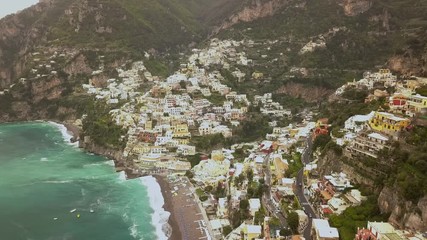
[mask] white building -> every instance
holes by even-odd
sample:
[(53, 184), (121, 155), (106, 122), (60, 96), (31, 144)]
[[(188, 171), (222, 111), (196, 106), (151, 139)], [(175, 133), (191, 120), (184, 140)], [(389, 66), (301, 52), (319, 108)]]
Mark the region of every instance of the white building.
[(330, 227), (329, 223), (327, 220), (319, 219), (313, 219), (312, 222), (312, 239), (317, 240), (321, 240), (334, 239), (338, 240), (339, 238), (339, 234), (337, 228), (334, 228)]

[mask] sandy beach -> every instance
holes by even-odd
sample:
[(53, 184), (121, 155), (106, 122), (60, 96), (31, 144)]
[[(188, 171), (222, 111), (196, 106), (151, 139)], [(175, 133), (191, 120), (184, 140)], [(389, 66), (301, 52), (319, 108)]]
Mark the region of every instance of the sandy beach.
[(156, 179), (160, 186), (162, 190), (162, 194), (164, 199), (164, 209), (169, 212), (171, 213), (171, 215), (168, 222), (172, 229), (172, 234), (170, 238), (172, 240), (179, 240), (183, 239), (182, 236), (176, 217), (173, 210), (172, 194), (171, 193), (169, 184), (165, 178), (160, 176), (155, 176)]
[(187, 240), (194, 239), (207, 239), (205, 229), (206, 224), (203, 218), (201, 211), (198, 206), (191, 191), (191, 186), (186, 177), (178, 179), (172, 182), (164, 177), (156, 176), (156, 178), (161, 187), (165, 202), (165, 210), (170, 212), (171, 216), (169, 222), (173, 230), (170, 240), (179, 240), (183, 239)]
[[(172, 233), (169, 239), (172, 240), (206, 239), (206, 234), (203, 228), (206, 224), (203, 219), (201, 212), (195, 200), (190, 188), (190, 184), (186, 178), (178, 178), (178, 181), (174, 182), (170, 182), (165, 176), (154, 176), (160, 186), (164, 201), (164, 209), (171, 213), (168, 223), (172, 229)], [(80, 133), (80, 129), (75, 125), (68, 123), (62, 123), (72, 135), (77, 139)], [(141, 177), (137, 173), (134, 177), (133, 171), (126, 169), (127, 178)]]

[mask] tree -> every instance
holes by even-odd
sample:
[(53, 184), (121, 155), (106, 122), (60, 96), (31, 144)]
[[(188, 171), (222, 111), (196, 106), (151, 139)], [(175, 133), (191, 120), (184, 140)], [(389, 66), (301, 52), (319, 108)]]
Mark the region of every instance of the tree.
[(190, 170), (187, 170), (185, 174), (185, 176), (189, 178), (190, 179), (191, 179), (195, 176), (194, 175)]
[(254, 220), (254, 224), (257, 225), (258, 225), (262, 224), (265, 216), (265, 212), (262, 207), (259, 211), (255, 212)]
[(318, 149), (316, 148), (320, 148), (321, 152), (327, 144), (331, 139), (330, 135), (319, 135), (319, 137), (318, 135), (314, 141), (313, 145), (313, 149), (314, 151)]
[(215, 197), (218, 198), (225, 197), (226, 191), (225, 193), (224, 182), (220, 181), (221, 182), (218, 182), (215, 192)]
[(231, 226), (226, 226), (224, 227), (222, 233), (223, 231), (223, 236), (227, 236), (228, 234), (232, 232), (232, 230), (233, 230)]
[(205, 187), (205, 191), (207, 192), (211, 192), (213, 189), (213, 187), (209, 185)]
[(246, 175), (249, 182), (249, 184), (253, 181), (253, 177), (254, 175), (253, 170), (249, 168), (246, 172)]
[(242, 201), (241, 199), (239, 206), (241, 207), (239, 208), (245, 210), (249, 209), (249, 201), (245, 199), (244, 199)]
[(200, 155), (198, 152), (197, 154), (196, 154), (192, 156), (187, 156), (187, 160), (190, 162), (191, 166), (192, 167), (193, 167), (199, 164), (201, 160)]
[(298, 231), (299, 221), (299, 217), (297, 213), (293, 211), (288, 214), (288, 222), (289, 226), (293, 233), (297, 233)]
[(288, 228), (282, 228), (279, 233), (281, 237), (282, 236), (288, 236), (292, 235), (292, 231)]
[(240, 186), (243, 182), (245, 180), (245, 176), (242, 174), (241, 174), (237, 177), (235, 177), (235, 184), (236, 186)]

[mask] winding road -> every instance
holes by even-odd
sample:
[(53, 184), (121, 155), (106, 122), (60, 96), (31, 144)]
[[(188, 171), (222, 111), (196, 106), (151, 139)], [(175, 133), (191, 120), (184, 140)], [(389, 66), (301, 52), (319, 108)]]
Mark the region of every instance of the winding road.
[[(297, 187), (297, 189), (295, 193), (301, 205), (301, 206), (305, 212), (309, 217), (308, 219), (308, 223), (304, 230), (303, 235), (306, 240), (311, 240), (311, 233), (310, 235), (312, 224), (312, 220), (313, 218), (317, 218), (317, 216), (310, 202), (309, 202), (304, 194), (304, 182), (303, 180), (304, 176), (303, 172), (303, 168), (298, 172), (296, 181)], [(312, 147), (312, 141), (310, 137), (308, 137), (306, 147), (302, 155), (301, 159), (303, 164), (305, 165), (311, 162), (310, 155), (311, 157)]]

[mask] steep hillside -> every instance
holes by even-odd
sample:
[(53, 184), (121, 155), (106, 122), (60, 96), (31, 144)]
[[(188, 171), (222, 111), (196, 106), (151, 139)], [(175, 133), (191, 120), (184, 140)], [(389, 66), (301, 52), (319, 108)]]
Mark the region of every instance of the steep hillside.
[(71, 48), (129, 52), (136, 57), (140, 56), (150, 49), (160, 51), (171, 49), (178, 51), (189, 44), (194, 43), (206, 38), (211, 27), (220, 23), (220, 19), (231, 14), (234, 8), (238, 8), (243, 1), (177, 0), (81, 0), (46, 0), (15, 15), (10, 15), (0, 20), (0, 88), (5, 88), (26, 69), (28, 55), (35, 47), (64, 47)]
[[(222, 38), (251, 39), (261, 42), (274, 41), (275, 45), (270, 47), (263, 45), (258, 49), (258, 55), (264, 54), (263, 61), (269, 65), (269, 72), (267, 76), (273, 76), (276, 85), (281, 85), (287, 81), (294, 81), (312, 85), (318, 84), (334, 88), (344, 82), (359, 77), (362, 71), (383, 66), (403, 74), (427, 75), (427, 37), (427, 2), (418, 0), (405, 1), (397, 0), (367, 1), (337, 0), (316, 1), (300, 0), (278, 1), (271, 0), (269, 5), (262, 3), (235, 14), (222, 25), (226, 30), (219, 33)], [(288, 74), (296, 69), (303, 69), (304, 74)], [(270, 5), (275, 6), (274, 11), (266, 11)], [(259, 14), (266, 17), (253, 21)]]

